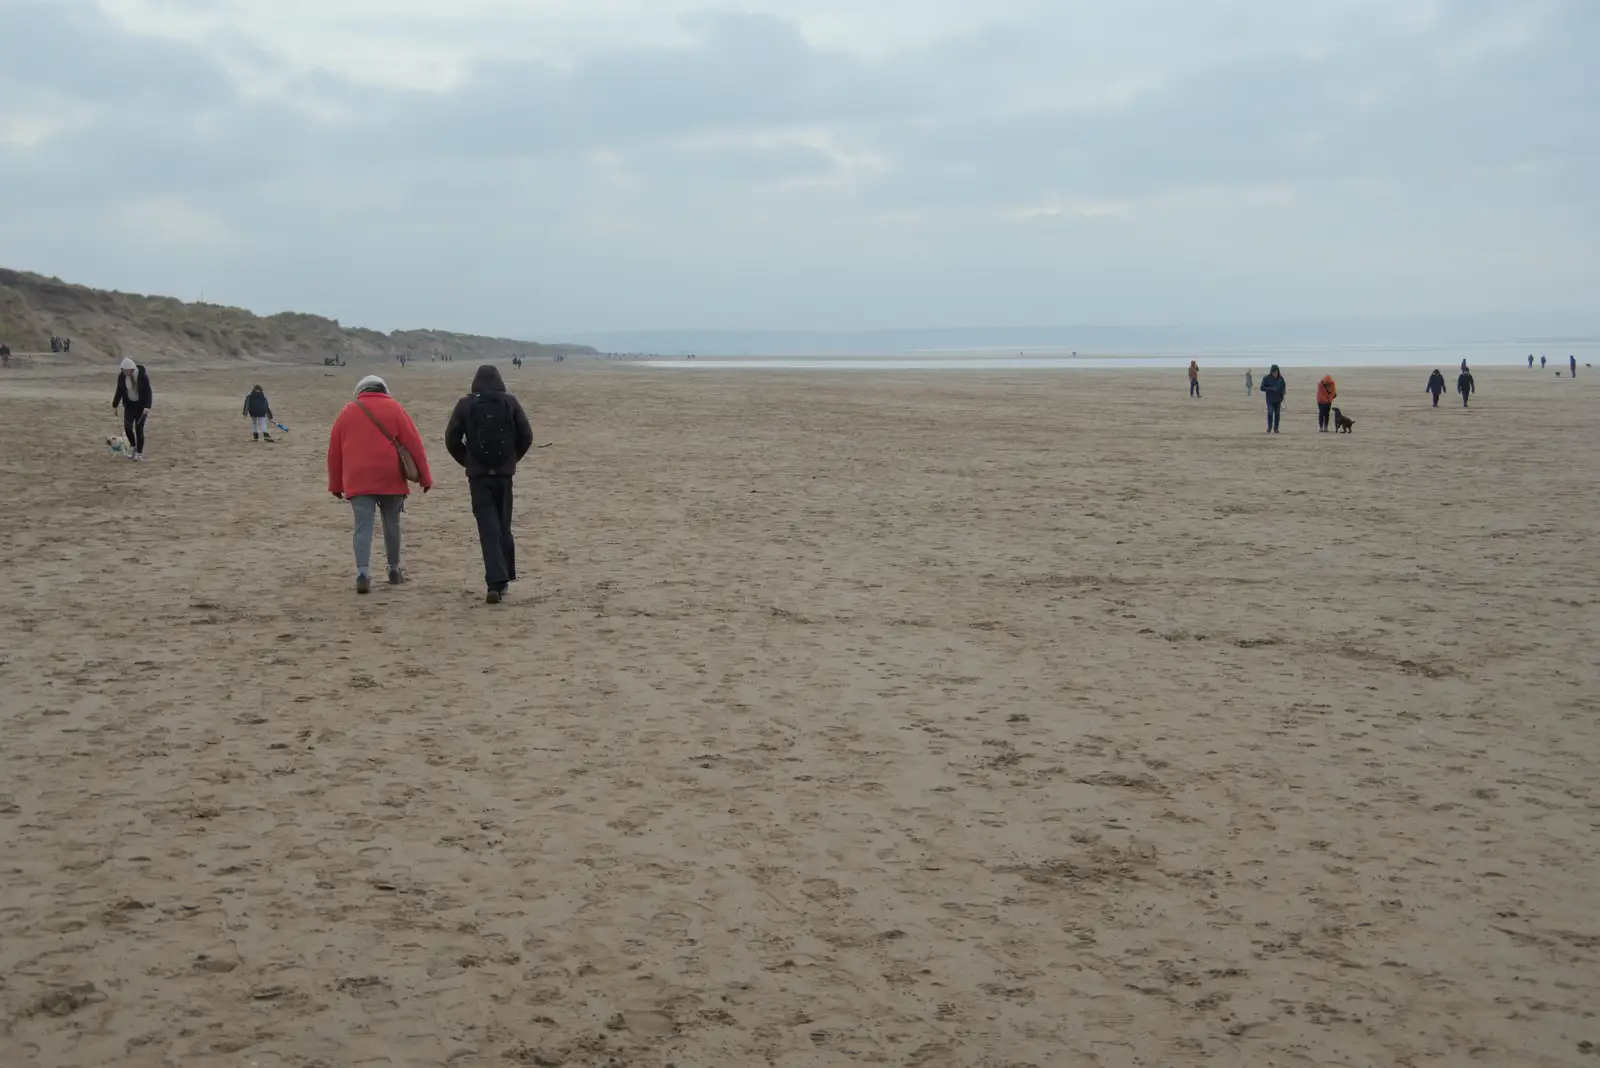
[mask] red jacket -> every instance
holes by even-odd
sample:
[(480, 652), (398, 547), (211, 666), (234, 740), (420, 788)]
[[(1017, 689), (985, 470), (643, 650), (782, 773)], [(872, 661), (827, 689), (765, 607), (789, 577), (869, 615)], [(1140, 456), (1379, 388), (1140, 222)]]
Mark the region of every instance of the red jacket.
[[(405, 480), (395, 448), (356, 402), (350, 402), (339, 414), (331, 431), (327, 461), (329, 491), (347, 497), (409, 494), (409, 485)], [(411, 453), (421, 475), (420, 485), (425, 489), (431, 488), (433, 481), (421, 439), (413, 422), (400, 403), (385, 393), (362, 393), (359, 400), (395, 439)]]

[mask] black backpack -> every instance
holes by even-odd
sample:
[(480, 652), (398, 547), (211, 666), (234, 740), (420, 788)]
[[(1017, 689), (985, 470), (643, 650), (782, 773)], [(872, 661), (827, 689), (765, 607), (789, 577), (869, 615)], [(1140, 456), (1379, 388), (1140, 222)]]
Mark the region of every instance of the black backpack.
[(516, 462), (514, 417), (511, 403), (503, 394), (473, 394), (468, 418), (467, 449), (472, 458), (490, 474), (510, 466)]

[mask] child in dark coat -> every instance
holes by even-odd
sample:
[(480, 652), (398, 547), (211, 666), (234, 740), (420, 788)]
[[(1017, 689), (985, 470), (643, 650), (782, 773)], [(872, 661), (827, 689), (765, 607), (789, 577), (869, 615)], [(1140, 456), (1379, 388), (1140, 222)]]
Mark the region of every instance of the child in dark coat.
[(244, 401), (243, 414), (250, 418), (252, 423), (252, 440), (273, 443), (270, 431), (273, 415), (269, 402), (261, 386), (257, 384)]

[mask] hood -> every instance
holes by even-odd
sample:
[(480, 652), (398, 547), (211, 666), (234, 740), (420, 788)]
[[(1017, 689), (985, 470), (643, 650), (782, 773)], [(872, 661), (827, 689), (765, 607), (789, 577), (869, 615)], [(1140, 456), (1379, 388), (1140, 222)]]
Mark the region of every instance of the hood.
[(132, 358), (125, 358), (120, 361), (119, 366), (121, 370), (126, 372), (135, 370), (137, 366), (135, 362)]
[(494, 365), (486, 364), (479, 367), (472, 381), (471, 388), (471, 393), (506, 393), (506, 388), (501, 373)]

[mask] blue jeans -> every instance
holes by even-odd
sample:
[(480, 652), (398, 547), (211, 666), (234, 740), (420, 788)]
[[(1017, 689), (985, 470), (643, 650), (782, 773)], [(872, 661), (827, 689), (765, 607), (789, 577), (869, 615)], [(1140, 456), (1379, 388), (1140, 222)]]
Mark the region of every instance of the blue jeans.
[(389, 570), (399, 570), (401, 561), (401, 514), (405, 500), (405, 495), (383, 495), (379, 496), (358, 496), (349, 499), (354, 515), (353, 548), (358, 575), (369, 576), (375, 518), (381, 517), (387, 563)]
[(1269, 431), (1275, 433), (1279, 432), (1281, 403), (1274, 403), (1270, 401), (1267, 404), (1267, 426)]

